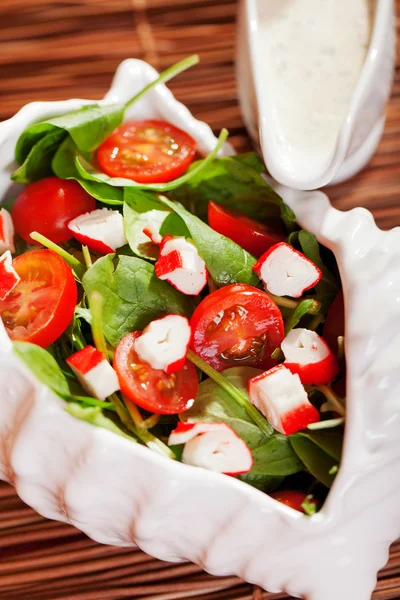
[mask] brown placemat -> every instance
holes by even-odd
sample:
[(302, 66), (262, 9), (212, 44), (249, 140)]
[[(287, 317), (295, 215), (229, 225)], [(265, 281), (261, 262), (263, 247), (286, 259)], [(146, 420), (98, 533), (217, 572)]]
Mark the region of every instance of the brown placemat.
[[(208, 122), (216, 132), (223, 126), (230, 130), (230, 140), (239, 152), (251, 148), (239, 111), (234, 77), (235, 21), (237, 6), (235, 0), (53, 0), (0, 0), (0, 120), (8, 118), (28, 101), (64, 99), (70, 97), (101, 98), (108, 89), (115, 68), (123, 58), (136, 57), (148, 60), (159, 70), (192, 53), (200, 53), (201, 64), (172, 81), (170, 86), (179, 99), (187, 105), (197, 117)], [(192, 564), (173, 565), (155, 560), (138, 550), (116, 548), (98, 545), (72, 527), (43, 519), (19, 500), (10, 486), (0, 483), (0, 600), (118, 600), (124, 598), (154, 600), (251, 600), (284, 599), (288, 596), (268, 594), (233, 577), (214, 578)], [(396, 73), (384, 136), (378, 150), (369, 167), (351, 181), (328, 190), (337, 208), (346, 209), (360, 204), (372, 210), (379, 224), (388, 228), (400, 224), (400, 68)], [(393, 546), (389, 563), (381, 573), (374, 600), (400, 599), (400, 541)], [(400, 16), (400, 0), (395, 1)]]

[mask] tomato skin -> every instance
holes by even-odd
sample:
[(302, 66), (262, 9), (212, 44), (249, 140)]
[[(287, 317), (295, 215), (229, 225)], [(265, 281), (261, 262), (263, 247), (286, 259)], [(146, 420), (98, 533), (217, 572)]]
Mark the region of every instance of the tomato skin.
[(13, 266), (22, 279), (10, 295), (0, 303), (0, 317), (2, 317), (8, 333), (11, 339), (33, 343), (45, 348), (57, 340), (66, 329), (73, 318), (78, 295), (76, 283), (71, 269), (60, 256), (49, 250), (34, 250), (16, 257), (13, 261)]
[(165, 121), (159, 120), (145, 120), (143, 121), (130, 121), (123, 124), (119, 127), (101, 144), (96, 153), (96, 158), (102, 171), (112, 177), (119, 177), (131, 179), (139, 183), (163, 183), (171, 181), (182, 175), (188, 168), (194, 159), (196, 151), (196, 142), (192, 137), (182, 130)]
[(67, 227), (69, 221), (82, 214), (94, 210), (97, 202), (74, 180), (64, 180), (57, 177), (48, 177), (27, 185), (17, 198), (12, 209), (11, 214), (16, 232), (28, 243), (41, 245), (30, 238), (30, 233), (36, 231), (58, 244), (73, 238)]
[(208, 222), (210, 227), (222, 235), (231, 239), (251, 254), (258, 258), (274, 245), (285, 240), (284, 233), (279, 229), (266, 225), (260, 223), (246, 216), (239, 211), (224, 207), (211, 201), (208, 203)]
[(344, 298), (342, 289), (340, 290), (328, 311), (326, 319), (323, 328), (323, 337), (333, 352), (337, 355), (338, 349), (338, 345), (337, 340), (339, 336), (344, 336), (345, 326)]
[(275, 365), (277, 361), (271, 359), (270, 355), (281, 343), (284, 337), (284, 326), (282, 316), (278, 307), (264, 291), (246, 284), (231, 284), (213, 292), (200, 303), (194, 312), (190, 321), (193, 334), (192, 345), (194, 352), (214, 368), (219, 371), (234, 366), (244, 365), (268, 369)]
[[(334, 301), (328, 311), (326, 319), (323, 328), (323, 336), (325, 340), (334, 353), (338, 354), (338, 336), (345, 336), (345, 312), (343, 291), (341, 290), (337, 295)], [(337, 380), (332, 384), (332, 388), (337, 395), (342, 398), (345, 398), (346, 394), (346, 362), (344, 356), (339, 362), (340, 375)]]
[[(308, 496), (304, 493), (299, 491), (291, 490), (281, 490), (283, 491), (274, 492), (268, 495), (276, 500), (281, 503), (291, 508), (300, 512), (304, 513), (302, 505)], [(319, 506), (318, 501), (314, 500), (310, 500), (310, 502), (315, 504), (317, 508)]]
[[(139, 331), (127, 334), (118, 344), (115, 353), (113, 366), (117, 373), (121, 390), (131, 401), (148, 411), (158, 414), (176, 414), (188, 410), (193, 404), (198, 392), (198, 379), (195, 367), (190, 361), (186, 360), (184, 367), (172, 374), (168, 374), (161, 370), (154, 369), (146, 362), (140, 359), (134, 349), (134, 341), (143, 333)], [(175, 397), (170, 396), (176, 391)]]

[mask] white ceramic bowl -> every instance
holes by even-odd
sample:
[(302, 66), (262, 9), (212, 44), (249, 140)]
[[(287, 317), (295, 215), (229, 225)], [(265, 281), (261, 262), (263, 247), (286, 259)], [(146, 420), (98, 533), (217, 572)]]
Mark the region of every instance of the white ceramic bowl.
[[(257, 490), (233, 478), (174, 462), (112, 433), (72, 418), (64, 409), (64, 403), (38, 381), (13, 353), (4, 329), (0, 327), (0, 478), (13, 484), (21, 498), (45, 517), (71, 523), (98, 542), (120, 546), (139, 546), (147, 553), (167, 561), (191, 560), (216, 576), (234, 574), (275, 593), (281, 590), (313, 600), (369, 600), (375, 584), (377, 570), (386, 563), (389, 544), (400, 534), (399, 431), (400, 389), (400, 280), (397, 274), (400, 257), (400, 229), (383, 232), (376, 227), (370, 213), (361, 208), (343, 214), (332, 208), (322, 192), (302, 193), (279, 189), (298, 217), (299, 224), (315, 233), (336, 255), (342, 275), (347, 310), (348, 414), (343, 462), (327, 502), (318, 514), (309, 518), (277, 502)], [(29, 123), (79, 107), (87, 100), (72, 100), (65, 102), (28, 104), (12, 119), (0, 125), (0, 177), (2, 196), (6, 197), (16, 138)], [(136, 117), (161, 116), (192, 133), (205, 153), (217, 142), (208, 126), (195, 120), (164, 86), (159, 86), (131, 111)], [(105, 101), (124, 101), (157, 74), (148, 64), (130, 59), (121, 64)]]
[(330, 183), (338, 183), (352, 177), (368, 163), (374, 153), (383, 132), (385, 117), (385, 109), (391, 88), (395, 63), (395, 13), (394, 0), (377, 0), (373, 30), (367, 56), (351, 101), (347, 115), (340, 130), (335, 151), (328, 168), (310, 180), (294, 172), (290, 165), (277, 160), (277, 154), (272, 151), (275, 146), (268, 90), (265, 80), (265, 62), (268, 58), (257, 53), (258, 36), (262, 35), (258, 21), (258, 7), (264, 0), (241, 0), (239, 15), (237, 49), (237, 62), (238, 86), (244, 120), (254, 141), (260, 145), (266, 165), (273, 178), (283, 184), (295, 189), (308, 190), (320, 188)]

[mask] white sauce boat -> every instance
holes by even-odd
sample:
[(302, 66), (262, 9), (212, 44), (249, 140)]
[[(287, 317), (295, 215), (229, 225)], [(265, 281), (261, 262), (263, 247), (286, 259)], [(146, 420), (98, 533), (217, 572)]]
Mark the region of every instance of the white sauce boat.
[[(266, 49), (265, 40), (266, 28), (260, 14), (271, 0), (242, 0), (239, 17), (237, 63), (239, 91), (243, 115), (251, 136), (260, 147), (267, 167), (273, 178), (282, 184), (295, 189), (312, 190), (333, 183), (338, 183), (352, 177), (365, 166), (372, 156), (382, 135), (385, 119), (385, 106), (391, 90), (395, 60), (395, 23), (394, 0), (377, 0), (372, 23), (368, 49), (345, 116), (337, 132), (336, 142), (326, 160), (319, 160), (318, 150), (314, 148), (315, 161), (313, 165), (298, 153), (299, 160), (292, 160), (290, 153), (280, 152), (282, 145), (291, 143), (282, 138), (282, 132), (277, 129), (277, 98), (273, 96), (273, 85), (268, 85), (268, 78), (273, 72), (271, 62), (277, 58), (274, 51), (269, 56), (259, 48)], [(290, 3), (299, 0), (279, 0), (280, 4), (269, 9), (269, 17), (277, 18), (277, 27), (285, 11), (291, 17), (296, 6)], [(305, 134), (304, 149), (310, 141)], [(350, 60), (355, 53), (350, 50), (348, 54)], [(313, 4), (305, 0), (304, 6)], [(296, 101), (292, 107), (296, 111)], [(303, 52), (304, 46), (298, 51)]]

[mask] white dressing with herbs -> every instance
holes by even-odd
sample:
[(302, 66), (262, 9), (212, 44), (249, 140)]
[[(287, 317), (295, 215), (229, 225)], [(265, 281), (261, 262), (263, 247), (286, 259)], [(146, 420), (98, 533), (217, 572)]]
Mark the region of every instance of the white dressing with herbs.
[(262, 85), (263, 106), (260, 112), (268, 115), (266, 125), (270, 140), (268, 150), (283, 169), (299, 175), (304, 180), (316, 177), (328, 168), (333, 156), (341, 127), (346, 117), (365, 59), (370, 39), (375, 5), (376, 0), (259, 0), (258, 5), (257, 26), (259, 31), (256, 48), (264, 74)]

